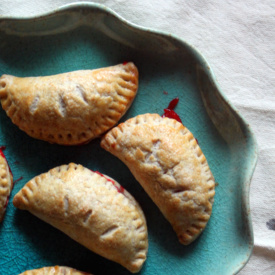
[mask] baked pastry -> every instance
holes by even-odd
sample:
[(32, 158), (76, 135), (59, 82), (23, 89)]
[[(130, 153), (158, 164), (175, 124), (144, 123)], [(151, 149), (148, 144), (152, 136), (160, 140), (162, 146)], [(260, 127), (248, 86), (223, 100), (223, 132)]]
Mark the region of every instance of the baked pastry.
[(31, 270), (26, 271), (18, 275), (91, 275), (90, 273), (82, 272), (72, 268), (63, 266), (54, 266), (50, 267), (44, 267), (39, 269)]
[(13, 200), (14, 206), (20, 209), (27, 210), (44, 221), (59, 229), (76, 241), (83, 245), (94, 252), (106, 258), (119, 263), (134, 273), (140, 270), (146, 258), (148, 246), (147, 228), (145, 218), (142, 210), (134, 198), (114, 180), (98, 172), (94, 172), (80, 165), (72, 163), (68, 165), (63, 165), (55, 168), (30, 180), (15, 196)]
[(178, 237), (180, 242), (186, 245), (195, 240), (205, 227), (209, 219), (211, 214), (214, 195), (215, 182), (206, 159), (193, 135), (185, 126), (173, 119), (160, 117), (158, 114), (144, 114), (130, 119), (109, 131), (102, 139), (101, 146), (124, 162), (141, 185), (159, 208), (168, 221), (170, 222)]
[(3, 220), (6, 209), (11, 191), (13, 187), (13, 176), (11, 172), (3, 151), (2, 151), (0, 147), (0, 222)]
[(3, 75), (0, 79), (0, 98), (2, 106), (14, 124), (27, 133), (31, 137), (54, 143), (65, 145), (76, 145), (86, 143), (99, 136), (107, 130), (114, 126), (124, 114), (130, 106), (135, 97), (138, 86), (138, 71), (136, 67), (133, 63), (129, 62), (110, 67), (93, 70), (82, 70), (50, 76), (21, 78), (9, 75)]

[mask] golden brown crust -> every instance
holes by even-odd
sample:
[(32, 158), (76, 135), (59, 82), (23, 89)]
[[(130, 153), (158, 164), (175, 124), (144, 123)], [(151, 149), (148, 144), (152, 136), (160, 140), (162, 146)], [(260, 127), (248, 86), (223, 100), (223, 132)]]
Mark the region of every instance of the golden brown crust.
[(32, 137), (54, 143), (65, 145), (76, 145), (86, 143), (100, 135), (115, 125), (124, 114), (130, 106), (135, 97), (138, 86), (138, 71), (135, 65), (131, 62), (128, 63), (94, 70), (83, 70), (71, 72), (50, 76), (21, 78), (8, 75), (3, 75), (0, 79), (0, 99), (3, 108), (14, 123), (22, 130)]
[(13, 200), (14, 206), (23, 210), (27, 210), (41, 219), (62, 231), (76, 241), (98, 254), (111, 260), (119, 263), (128, 269), (132, 272), (138, 272), (146, 259), (148, 244), (147, 228), (145, 218), (140, 207), (133, 197), (115, 181), (105, 176), (92, 171), (82, 166), (71, 163), (68, 165), (63, 165), (50, 170), (49, 172), (36, 177), (27, 183), (15, 196)]
[(0, 154), (0, 222), (3, 220), (7, 205), (8, 201), (13, 185), (13, 177), (10, 171), (9, 172), (9, 167), (7, 162), (5, 158)]
[(209, 219), (211, 214), (215, 191), (214, 192), (215, 182), (205, 157), (195, 139), (190, 131), (180, 123), (173, 119), (160, 117), (158, 114), (143, 114), (128, 120), (109, 131), (102, 139), (101, 146), (106, 150), (116, 156), (126, 164), (138, 181), (156, 204), (173, 227), (178, 236), (180, 242), (185, 245), (190, 243), (195, 240), (205, 227)]
[(91, 275), (90, 273), (82, 272), (72, 268), (64, 266), (53, 266), (49, 267), (44, 267), (39, 269), (29, 270), (24, 272), (18, 275)]

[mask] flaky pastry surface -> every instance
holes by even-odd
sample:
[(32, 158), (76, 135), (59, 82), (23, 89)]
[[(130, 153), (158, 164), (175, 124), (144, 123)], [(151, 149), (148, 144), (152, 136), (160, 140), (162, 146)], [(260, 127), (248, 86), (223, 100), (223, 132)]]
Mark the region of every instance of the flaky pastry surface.
[(72, 268), (64, 266), (53, 266), (49, 267), (45, 267), (37, 269), (31, 270), (26, 271), (18, 275), (91, 275), (90, 273), (82, 272)]
[(106, 258), (119, 263), (132, 272), (138, 272), (146, 259), (148, 244), (147, 228), (145, 218), (142, 210), (134, 198), (115, 181), (108, 177), (92, 171), (80, 165), (71, 163), (68, 165), (63, 165), (52, 169), (48, 172), (36, 177), (27, 183), (15, 196), (13, 200), (13, 205), (20, 209), (29, 211), (36, 216), (62, 231), (73, 239), (94, 252)]
[(31, 137), (54, 143), (65, 145), (76, 145), (85, 143), (99, 136), (107, 130), (114, 126), (124, 114), (130, 106), (135, 97), (138, 87), (138, 71), (136, 67), (132, 62), (94, 70), (82, 70), (49, 76), (37, 77), (24, 77), (22, 78), (9, 75), (3, 75), (0, 79), (0, 98), (2, 106), (14, 124), (27, 133)]
[(0, 222), (3, 220), (7, 205), (8, 201), (13, 185), (13, 177), (9, 169), (8, 163), (7, 162), (5, 158), (0, 153)]
[(206, 159), (193, 135), (185, 126), (173, 119), (160, 117), (158, 114), (144, 114), (130, 119), (109, 131), (102, 139), (101, 146), (124, 162), (128, 167), (137, 180), (159, 208), (168, 221), (170, 222), (178, 237), (181, 243), (187, 245), (196, 239), (205, 227), (209, 219), (211, 214), (215, 191), (215, 182)]

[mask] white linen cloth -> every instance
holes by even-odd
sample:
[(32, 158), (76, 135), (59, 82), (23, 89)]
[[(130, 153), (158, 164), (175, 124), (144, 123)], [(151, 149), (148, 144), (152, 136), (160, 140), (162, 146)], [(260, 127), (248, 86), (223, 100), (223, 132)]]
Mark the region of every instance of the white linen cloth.
[[(206, 58), (210, 64), (224, 93), (240, 112), (249, 124), (256, 135), (259, 149), (258, 164), (251, 185), (250, 199), (255, 241), (255, 246), (252, 257), (246, 266), (239, 274), (244, 275), (275, 275), (275, 137), (275, 0), (240, 0), (230, 1), (208, 0), (161, 0), (157, 1), (137, 0), (123, 0), (107, 1), (94, 1), (110, 8), (126, 19), (135, 24), (175, 34), (196, 47)], [(0, 16), (15, 16), (26, 17), (44, 13), (65, 4), (79, 1), (53, 0), (44, 1), (30, 0), (0, 0)]]

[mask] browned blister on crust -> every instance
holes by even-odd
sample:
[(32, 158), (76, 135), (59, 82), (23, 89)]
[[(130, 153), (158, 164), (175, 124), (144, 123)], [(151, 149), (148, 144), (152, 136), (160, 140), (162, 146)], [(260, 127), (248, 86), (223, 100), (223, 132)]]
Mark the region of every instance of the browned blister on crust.
[(80, 165), (72, 164), (56, 167), (48, 172), (34, 178), (25, 185), (15, 196), (13, 200), (14, 206), (20, 209), (29, 211), (36, 216), (62, 231), (73, 239), (94, 252), (106, 258), (119, 263), (132, 272), (138, 272), (141, 268), (146, 258), (148, 246), (148, 238), (146, 221), (142, 210), (134, 198), (115, 181), (108, 177), (92, 171)]
[(8, 164), (5, 158), (0, 153), (0, 222), (3, 220), (5, 213), (10, 194), (13, 187), (13, 177), (11, 172), (10, 172)]
[(56, 75), (39, 77), (26, 77), (22, 78), (9, 75), (3, 75), (0, 79), (0, 98), (2, 106), (15, 125), (32, 137), (53, 143), (65, 145), (76, 145), (86, 143), (100, 135), (115, 125), (128, 109), (133, 101), (136, 95), (138, 87), (138, 71), (136, 67), (132, 62), (94, 70), (80, 70)]
[(180, 242), (186, 245), (190, 243), (198, 237), (205, 227), (211, 215), (215, 191), (215, 182), (205, 157), (192, 134), (185, 126), (173, 119), (160, 117), (158, 114), (144, 114), (130, 119), (109, 131), (102, 139), (101, 146), (124, 162), (141, 185), (159, 208), (163, 214), (170, 223), (177, 234)]
[(72, 268), (64, 266), (48, 266), (50, 267), (45, 267), (37, 269), (32, 270), (28, 270), (18, 275), (91, 275), (90, 273), (82, 272)]

